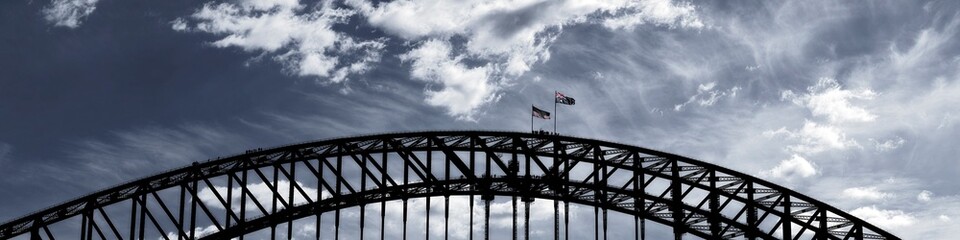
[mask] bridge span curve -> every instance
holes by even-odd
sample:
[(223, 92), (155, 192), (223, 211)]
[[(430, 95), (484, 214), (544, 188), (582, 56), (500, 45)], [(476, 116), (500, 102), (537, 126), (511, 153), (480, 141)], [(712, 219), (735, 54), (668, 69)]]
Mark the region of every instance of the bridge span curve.
[[(602, 209), (604, 216), (608, 210), (632, 215), (636, 221), (652, 221), (672, 228), (675, 237), (694, 236), (706, 239), (900, 239), (886, 231), (825, 203), (773, 183), (719, 166), (674, 154), (613, 142), (542, 133), (475, 131), (435, 131), (429, 132), (394, 133), (333, 139), (251, 151), (239, 155), (197, 163), (107, 189), (0, 224), (0, 238), (54, 239), (62, 235), (84, 239), (198, 239), (219, 239), (242, 238), (246, 234), (269, 228), (273, 237), (278, 229), (291, 235), (292, 221), (334, 212), (339, 225), (341, 209), (398, 200), (442, 196), (481, 196), (478, 204), (470, 197), (470, 207), (486, 207), (497, 196), (513, 197), (515, 214), (517, 197), (525, 203), (538, 199), (554, 199), (554, 239), (566, 239), (568, 229), (558, 209), (572, 203)], [(249, 188), (256, 184), (267, 187), (268, 195), (256, 195)], [(199, 233), (197, 226), (211, 226), (212, 231)], [(484, 219), (469, 218), (471, 222), (489, 220), (489, 215)], [(404, 207), (404, 237), (406, 233), (406, 211)], [(518, 235), (514, 216), (514, 238)], [(384, 239), (382, 228), (380, 236), (367, 238)], [(276, 228), (286, 222), (286, 230)]]

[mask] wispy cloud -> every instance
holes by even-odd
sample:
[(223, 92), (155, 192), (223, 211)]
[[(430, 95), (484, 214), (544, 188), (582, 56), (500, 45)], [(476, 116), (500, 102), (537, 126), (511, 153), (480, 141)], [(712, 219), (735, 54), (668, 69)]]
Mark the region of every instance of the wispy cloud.
[(71, 28), (76, 28), (80, 26), (85, 18), (96, 10), (96, 5), (99, 0), (52, 0), (50, 4), (45, 7), (41, 12), (46, 20), (56, 26)]
[(189, 124), (175, 128), (149, 127), (127, 131), (120, 131), (113, 134), (112, 138), (100, 140), (91, 139), (79, 142), (75, 149), (71, 153), (72, 157), (78, 160), (77, 164), (85, 170), (86, 174), (95, 173), (110, 182), (119, 182), (143, 176), (148, 173), (185, 165), (191, 162), (202, 161), (212, 158), (237, 153), (252, 146), (244, 136), (217, 127), (195, 124)]
[(734, 98), (741, 89), (742, 88), (736, 86), (725, 90), (714, 89), (716, 86), (716, 82), (711, 82), (698, 85), (697, 93), (689, 98), (685, 103), (674, 105), (674, 111), (681, 111), (686, 106), (692, 104), (696, 104), (703, 107), (712, 106), (724, 98)]

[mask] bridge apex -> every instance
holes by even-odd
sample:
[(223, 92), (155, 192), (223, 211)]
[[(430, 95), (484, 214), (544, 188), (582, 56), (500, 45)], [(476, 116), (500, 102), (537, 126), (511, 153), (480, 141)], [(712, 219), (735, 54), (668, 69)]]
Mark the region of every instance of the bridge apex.
[[(719, 166), (674, 154), (619, 143), (539, 132), (453, 131), (393, 133), (332, 139), (250, 151), (235, 156), (200, 162), (97, 192), (11, 221), (0, 225), (0, 240), (26, 235), (33, 239), (52, 239), (62, 234), (89, 239), (197, 238), (224, 239), (239, 237), (269, 228), (271, 237), (293, 236), (294, 219), (314, 219), (312, 229), (320, 229), (322, 214), (334, 215), (336, 225), (340, 225), (341, 209), (360, 207), (360, 235), (365, 232), (366, 206), (394, 201), (403, 202), (403, 237), (407, 236), (408, 200), (426, 197), (428, 213), (430, 197), (444, 197), (445, 229), (449, 229), (449, 196), (468, 196), (472, 214), (476, 195), (487, 212), (485, 233), (489, 232), (489, 205), (495, 196), (512, 197), (514, 213), (514, 233), (516, 237), (517, 216), (530, 217), (529, 205), (536, 198), (554, 200), (554, 237), (559, 240), (562, 228), (568, 235), (568, 219), (561, 224), (560, 201), (569, 210), (569, 203), (595, 207), (595, 233), (600, 237), (599, 210), (603, 210), (603, 233), (606, 237), (608, 210), (632, 216), (636, 221), (651, 221), (673, 228), (677, 238), (687, 234), (706, 239), (900, 239), (886, 231), (827, 204), (773, 183)], [(381, 211), (380, 237), (384, 237), (385, 212)], [(517, 214), (517, 199), (524, 205), (526, 214)], [(469, 226), (472, 239), (474, 218), (471, 213)], [(286, 232), (277, 233), (278, 226), (286, 226)]]

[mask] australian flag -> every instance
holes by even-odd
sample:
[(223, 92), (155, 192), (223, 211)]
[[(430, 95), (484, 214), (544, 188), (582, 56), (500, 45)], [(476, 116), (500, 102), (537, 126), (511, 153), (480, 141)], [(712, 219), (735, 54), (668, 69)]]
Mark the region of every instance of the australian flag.
[(559, 92), (555, 92), (555, 102), (558, 103), (569, 105), (574, 105), (575, 103), (575, 99), (571, 97), (566, 96), (563, 94)]
[(532, 116), (535, 117), (545, 119), (550, 119), (550, 112), (545, 111), (535, 107), (536, 106), (532, 106)]

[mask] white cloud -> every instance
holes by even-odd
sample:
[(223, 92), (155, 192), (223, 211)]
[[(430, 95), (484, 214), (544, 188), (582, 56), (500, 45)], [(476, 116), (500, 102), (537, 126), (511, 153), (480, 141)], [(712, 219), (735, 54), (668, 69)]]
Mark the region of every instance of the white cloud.
[[(183, 19), (178, 19), (170, 23), (173, 29), (179, 31), (194, 30), (224, 37), (211, 44), (221, 48), (238, 47), (246, 51), (258, 51), (268, 53), (277, 53), (273, 59), (282, 63), (296, 75), (318, 77), (336, 83), (345, 81), (350, 74), (357, 74), (366, 72), (372, 64), (380, 60), (380, 53), (385, 46), (383, 39), (360, 41), (333, 30), (333, 25), (342, 23), (355, 14), (352, 10), (334, 7), (328, 3), (308, 10), (296, 0), (273, 0), (269, 1), (241, 1), (234, 3), (207, 4), (190, 16), (193, 27)], [(342, 56), (358, 56), (352, 58)]]
[(950, 222), (951, 220), (951, 218), (945, 215), (939, 215), (938, 218), (940, 221), (945, 222)]
[[(463, 37), (462, 48), (449, 42), (444, 44), (456, 57), (442, 56), (448, 71), (433, 71), (434, 75), (431, 79), (455, 79), (458, 84), (465, 86), (484, 87), (483, 96), (472, 93), (466, 103), (456, 102), (464, 97), (447, 96), (445, 91), (427, 91), (429, 104), (446, 107), (449, 113), (461, 119), (470, 119), (480, 106), (492, 99), (496, 99), (496, 93), (500, 86), (507, 85), (508, 81), (529, 71), (534, 64), (544, 62), (550, 58), (549, 47), (560, 33), (563, 26), (588, 22), (588, 16), (598, 16), (604, 19), (617, 19), (607, 24), (613, 28), (622, 29), (649, 22), (664, 25), (695, 28), (703, 27), (702, 22), (694, 15), (693, 7), (688, 4), (674, 4), (668, 0), (642, 1), (556, 1), (534, 0), (508, 1), (484, 1), (480, 0), (460, 1), (427, 0), (419, 1), (402, 0), (375, 4), (360, 0), (346, 1), (364, 16), (370, 24), (409, 41), (425, 41), (420, 47), (411, 51), (407, 56), (421, 55), (425, 48), (440, 44), (435, 41), (446, 41), (452, 37)], [(480, 67), (457, 67), (463, 58), (487, 64)], [(421, 69), (416, 68), (411, 71), (416, 75)], [(463, 93), (463, 91), (452, 91), (448, 93)]]
[[(350, 75), (365, 73), (380, 59), (387, 39), (360, 41), (332, 29), (359, 14), (372, 26), (405, 40), (404, 46), (419, 46), (402, 55), (414, 64), (411, 73), (414, 79), (442, 85), (438, 90), (427, 86), (426, 104), (445, 108), (449, 114), (463, 120), (472, 120), (480, 107), (498, 99), (498, 91), (530, 70), (533, 65), (547, 61), (550, 57), (549, 48), (567, 24), (600, 23), (614, 30), (628, 29), (640, 24), (653, 24), (670, 27), (701, 28), (705, 26), (695, 13), (695, 9), (690, 3), (667, 0), (559, 1), (542, 0), (454, 1), (430, 0), (404, 0), (375, 3), (362, 0), (347, 0), (344, 9), (326, 1), (310, 8), (296, 0), (278, 0), (260, 1), (245, 0), (234, 2), (206, 4), (187, 19), (182, 18), (170, 22), (172, 29), (184, 32), (203, 32), (223, 37), (211, 44), (219, 48), (236, 47), (251, 52), (275, 53), (273, 59), (284, 64), (289, 71), (299, 76), (323, 78), (335, 83), (346, 81)], [(701, 104), (713, 105), (719, 97), (700, 99)]]
[(635, 12), (632, 14), (624, 14), (620, 16), (604, 20), (603, 25), (608, 28), (615, 29), (631, 28), (636, 25), (644, 23), (651, 23), (663, 25), (678, 26), (696, 28), (701, 28), (706, 25), (695, 15), (695, 7), (689, 3), (683, 2), (675, 4), (670, 0), (652, 0), (650, 1), (632, 1), (628, 3), (630, 7), (626, 8), (626, 12)]
[(767, 137), (773, 137), (783, 135), (788, 139), (792, 139), (798, 141), (794, 144), (787, 146), (787, 149), (797, 153), (812, 154), (822, 152), (826, 150), (839, 150), (859, 146), (855, 140), (847, 138), (845, 133), (842, 132), (841, 129), (835, 126), (818, 124), (815, 122), (807, 120), (801, 129), (791, 131), (784, 128), (771, 131), (766, 131), (762, 134)]
[(80, 26), (84, 18), (93, 13), (99, 0), (54, 0), (41, 11), (45, 19), (56, 26), (60, 26), (70, 28), (75, 28)]
[(904, 139), (900, 137), (896, 137), (896, 139), (888, 139), (882, 142), (876, 140), (872, 138), (868, 140), (874, 143), (875, 147), (876, 150), (880, 152), (886, 152), (894, 150), (899, 148), (905, 143)]
[(899, 210), (889, 210), (879, 209), (874, 206), (867, 206), (865, 207), (861, 207), (848, 212), (849, 213), (884, 229), (894, 229), (900, 227), (912, 226), (916, 221), (916, 218)]
[(498, 89), (488, 78), (489, 66), (469, 68), (460, 62), (461, 57), (452, 55), (451, 47), (447, 42), (440, 40), (428, 40), (415, 49), (401, 56), (402, 61), (411, 61), (411, 74), (413, 78), (424, 81), (441, 84), (441, 88), (437, 90), (427, 90), (427, 103), (434, 106), (443, 106), (447, 108), (450, 115), (456, 116), (465, 119), (471, 119), (477, 108), (487, 102), (494, 101), (496, 97), (493, 93)]
[(349, 0), (348, 4), (353, 6), (367, 16), (369, 22), (405, 39), (413, 40), (428, 37), (462, 35), (470, 37), (473, 41), (471, 49), (506, 52), (518, 44), (532, 44), (543, 30), (552, 26), (585, 22), (589, 14), (602, 13), (604, 24), (612, 28), (630, 28), (640, 24), (651, 23), (673, 26), (699, 28), (705, 26), (696, 15), (693, 6), (688, 3), (677, 4), (669, 0), (653, 0), (631, 1), (622, 0), (606, 1), (558, 1), (530, 0), (508, 1), (504, 0), (492, 1), (473, 0), (463, 1), (424, 0), (420, 1), (403, 0), (376, 4), (361, 0)]
[(189, 30), (189, 26), (187, 22), (187, 21), (182, 18), (178, 18), (170, 22), (172, 30), (183, 32)]
[(843, 196), (845, 197), (864, 200), (870, 200), (874, 201), (881, 200), (887, 198), (892, 197), (892, 194), (887, 193), (880, 191), (875, 187), (854, 187), (852, 188), (848, 188), (843, 190)]
[(927, 190), (923, 190), (916, 197), (918, 201), (927, 202), (929, 202), (932, 198), (934, 196), (933, 192)]
[(775, 167), (769, 170), (761, 172), (761, 175), (779, 178), (789, 179), (796, 178), (806, 178), (814, 175), (818, 173), (816, 166), (802, 156), (794, 154), (791, 158), (782, 161)]
[(854, 91), (843, 89), (835, 79), (829, 78), (820, 78), (815, 85), (808, 87), (808, 94), (798, 95), (789, 90), (782, 92), (781, 96), (785, 100), (790, 100), (799, 105), (807, 107), (811, 111), (814, 116), (825, 116), (831, 123), (852, 122), (870, 122), (875, 120), (877, 116), (861, 107), (853, 106), (850, 101), (853, 100), (871, 100), (878, 94), (869, 89)]

